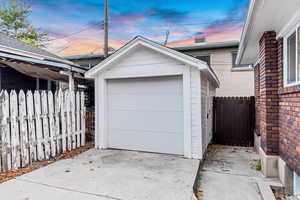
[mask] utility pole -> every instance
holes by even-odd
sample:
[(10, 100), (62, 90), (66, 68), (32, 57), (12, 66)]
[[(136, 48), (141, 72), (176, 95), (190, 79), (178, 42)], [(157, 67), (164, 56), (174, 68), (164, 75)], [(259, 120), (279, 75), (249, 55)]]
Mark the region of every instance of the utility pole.
[(108, 56), (108, 0), (103, 0), (105, 1), (104, 8), (104, 58), (107, 58)]

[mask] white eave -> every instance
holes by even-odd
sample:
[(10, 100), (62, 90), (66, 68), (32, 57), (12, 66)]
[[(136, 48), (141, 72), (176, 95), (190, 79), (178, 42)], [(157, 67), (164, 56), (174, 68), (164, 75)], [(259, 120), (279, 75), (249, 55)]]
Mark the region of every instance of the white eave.
[(264, 32), (269, 31), (274, 31), (277, 33), (278, 37), (283, 35), (284, 31), (288, 29), (288, 24), (293, 24), (290, 20), (298, 21), (293, 18), (297, 18), (299, 23), (300, 15), (299, 13), (300, 9), (300, 0), (290, 0), (286, 1), (280, 0), (251, 0), (247, 17), (242, 33), (241, 40), (237, 57), (236, 64), (253, 64), (257, 61), (259, 52), (259, 42)]
[(228, 40), (228, 41), (210, 42), (197, 43), (185, 45), (171, 46), (170, 48), (177, 50), (199, 50), (214, 49), (229, 48), (233, 48), (238, 46), (239, 44), (239, 40)]
[(215, 82), (218, 88), (219, 84), (219, 81), (213, 70), (209, 68), (207, 64), (205, 62), (191, 56), (184, 54), (172, 49), (152, 41), (143, 37), (139, 36), (138, 36), (125, 45), (117, 51), (107, 58), (91, 69), (89, 70), (85, 73), (85, 77), (90, 78), (95, 78), (97, 75), (99, 73), (109, 66), (114, 63), (118, 60), (123, 56), (124, 56), (130, 51), (134, 49), (139, 46), (142, 46), (147, 47), (153, 50), (161, 53), (181, 62), (187, 65), (195, 67), (200, 70), (207, 71)]

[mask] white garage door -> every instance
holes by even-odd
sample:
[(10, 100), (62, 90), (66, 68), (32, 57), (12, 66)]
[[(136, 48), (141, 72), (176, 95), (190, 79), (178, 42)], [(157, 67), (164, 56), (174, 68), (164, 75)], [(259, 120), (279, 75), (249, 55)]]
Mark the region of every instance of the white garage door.
[(111, 148), (135, 150), (175, 154), (183, 155), (183, 97), (182, 80), (181, 76), (172, 76), (168, 77), (137, 78), (125, 79), (108, 80), (108, 106), (109, 140), (109, 147)]

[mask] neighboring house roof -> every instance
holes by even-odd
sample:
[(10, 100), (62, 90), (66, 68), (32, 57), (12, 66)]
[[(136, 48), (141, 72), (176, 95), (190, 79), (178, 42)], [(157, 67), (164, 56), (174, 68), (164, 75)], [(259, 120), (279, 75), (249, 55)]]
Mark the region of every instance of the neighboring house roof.
[[(104, 58), (104, 54), (102, 53), (90, 53), (88, 54), (80, 54), (76, 55), (64, 56), (63, 58), (67, 59), (68, 60), (76, 60), (87, 59), (100, 58)], [(113, 54), (113, 52), (109, 52), (109, 55)]]
[[(78, 65), (77, 65), (72, 62), (62, 58), (45, 50), (35, 47), (29, 45), (17, 39), (12, 38), (2, 33), (0, 33), (0, 57), (2, 57), (13, 60), (18, 60), (24, 62), (34, 63), (40, 65), (44, 65), (51, 66), (64, 69), (65, 70), (69, 70), (81, 73), (84, 73), (86, 70)], [(6, 60), (6, 64), (8, 63)]]
[(228, 48), (237, 48), (239, 45), (239, 41), (237, 40), (231, 40), (229, 41), (211, 42), (196, 43), (192, 44), (184, 45), (174, 46), (170, 47), (170, 48), (181, 51), (184, 50), (207, 50), (211, 49)]
[[(232, 40), (228, 41), (212, 42), (197, 43), (185, 45), (174, 46), (170, 46), (168, 47), (179, 51), (188, 50), (206, 50), (210, 49), (229, 48), (237, 48), (239, 45), (239, 41), (237, 40)], [(100, 58), (104, 58), (104, 54), (102, 53), (91, 53), (87, 54), (80, 54), (76, 55), (64, 56), (65, 59), (70, 60), (80, 60), (89, 59)], [(113, 54), (115, 52), (111, 51), (113, 52), (109, 52), (109, 55)]]
[(137, 36), (110, 56), (91, 69), (84, 74), (88, 78), (93, 78), (100, 72), (112, 64), (117, 60), (124, 56), (129, 52), (133, 50), (137, 47), (139, 46), (143, 46), (151, 49), (160, 53), (168, 56), (173, 58), (174, 59), (182, 62), (188, 65), (195, 67), (200, 70), (207, 71), (215, 82), (218, 87), (219, 85), (219, 81), (216, 75), (211, 68), (209, 68), (207, 64), (204, 62), (198, 59), (188, 55), (182, 53), (170, 48), (140, 36)]
[(282, 35), (289, 27), (293, 26), (293, 23), (289, 23), (291, 19), (295, 19), (295, 23), (299, 23), (300, 17), (300, 0), (291, 0), (287, 1), (277, 0), (251, 0), (247, 17), (242, 33), (241, 40), (237, 57), (236, 64), (255, 64), (258, 58), (259, 50), (259, 42), (264, 32), (269, 31), (274, 31), (278, 33), (278, 37), (282, 36)]
[(16, 39), (9, 37), (3, 33), (0, 32), (0, 46), (3, 46), (12, 48), (24, 51), (24, 52), (28, 52), (40, 55), (45, 56), (56, 59), (61, 59), (60, 57), (56, 55), (44, 50), (40, 48), (34, 47), (23, 42), (17, 39)]

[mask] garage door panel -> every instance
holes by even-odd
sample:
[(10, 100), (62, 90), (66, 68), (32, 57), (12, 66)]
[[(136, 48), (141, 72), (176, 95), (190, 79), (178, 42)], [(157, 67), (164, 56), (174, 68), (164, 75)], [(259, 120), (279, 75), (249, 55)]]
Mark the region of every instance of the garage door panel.
[[(181, 79), (182, 80), (180, 77), (171, 76), (165, 78), (168, 79), (168, 84), (165, 84), (166, 81), (162, 78), (161, 77), (145, 78), (120, 79), (110, 80), (109, 81), (114, 83), (108, 85), (108, 93), (111, 94), (128, 94), (132, 95), (141, 94), (166, 94), (164, 93), (182, 95), (182, 83), (177, 80)], [(141, 82), (142, 80), (142, 84), (140, 84)], [(130, 90), (127, 89), (130, 88)]]
[(109, 147), (114, 148), (155, 152), (179, 154), (183, 155), (183, 99), (182, 76), (171, 76), (169, 77), (135, 78), (133, 79), (120, 79), (108, 80), (108, 115)]
[(148, 131), (154, 131), (158, 132), (162, 131), (182, 134), (183, 128), (182, 120), (183, 120), (182, 112), (169, 112), (163, 111), (159, 112), (155, 111), (151, 112), (147, 111), (133, 111), (131, 110), (127, 111), (125, 110), (121, 111), (111, 111), (110, 114), (109, 121), (110, 125), (109, 126), (114, 128), (121, 129), (131, 129), (143, 131), (143, 130)]
[[(169, 133), (165, 133), (161, 132), (162, 133), (144, 131), (141, 135), (139, 131), (130, 130), (124, 131), (126, 130), (114, 130), (114, 134), (112, 136), (111, 134), (110, 148), (118, 148), (122, 147), (122, 149), (139, 150), (143, 151), (156, 152), (174, 154), (182, 154), (183, 145), (182, 140), (182, 135), (174, 135), (170, 136)], [(126, 140), (123, 139), (125, 136)], [(169, 146), (172, 145), (172, 148)], [(156, 138), (160, 138), (159, 140)]]
[[(126, 94), (128, 95), (121, 94), (123, 95), (110, 95), (109, 101), (110, 105), (110, 109), (115, 110), (131, 110), (135, 111), (137, 110), (146, 111), (151, 110), (151, 111), (155, 110), (160, 111), (183, 111), (183, 103), (181, 98), (178, 98), (178, 95), (170, 94), (153, 95), (149, 94), (145, 95), (140, 95), (134, 94), (135, 95)], [(167, 101), (164, 103), (160, 102), (162, 101)]]

